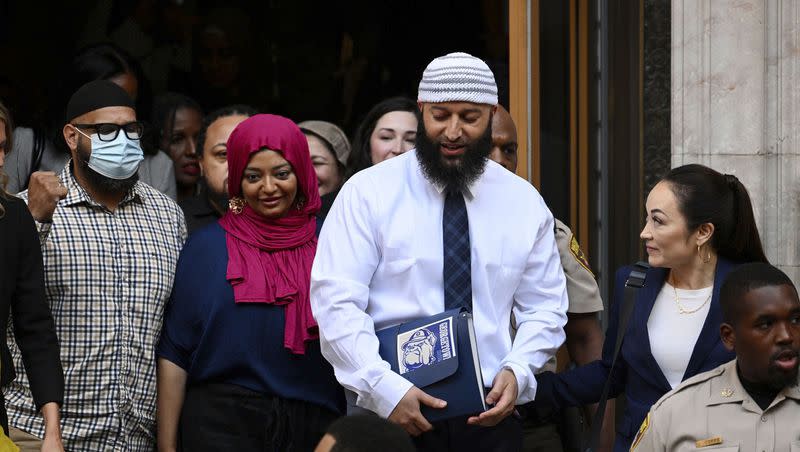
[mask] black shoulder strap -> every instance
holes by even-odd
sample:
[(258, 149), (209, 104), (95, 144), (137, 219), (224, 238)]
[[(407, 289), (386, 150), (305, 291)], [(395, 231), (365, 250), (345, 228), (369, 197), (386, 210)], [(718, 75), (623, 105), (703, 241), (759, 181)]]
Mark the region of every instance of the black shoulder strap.
[(597, 409), (593, 417), (589, 439), (589, 444), (585, 451), (590, 452), (596, 450), (599, 442), (605, 411), (607, 401), (610, 389), (611, 378), (623, 340), (624, 335), (634, 307), (635, 297), (638, 290), (645, 285), (646, 273), (650, 267), (647, 263), (640, 261), (635, 264), (625, 283), (625, 289), (623, 304), (620, 310), (620, 314), (611, 367), (598, 404)]

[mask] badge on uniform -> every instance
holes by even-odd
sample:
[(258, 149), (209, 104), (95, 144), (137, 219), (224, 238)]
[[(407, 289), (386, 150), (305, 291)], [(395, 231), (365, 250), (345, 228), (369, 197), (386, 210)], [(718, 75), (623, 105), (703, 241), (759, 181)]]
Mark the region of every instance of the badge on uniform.
[(709, 438), (710, 439), (700, 440), (696, 441), (696, 448), (701, 448), (716, 445), (722, 444), (723, 442), (722, 438), (718, 436), (717, 437)]
[(581, 266), (585, 268), (590, 274), (594, 275), (590, 268), (588, 261), (577, 240), (573, 234), (570, 240), (569, 248), (571, 253)]
[(726, 398), (730, 398), (734, 394), (734, 390), (730, 388), (726, 388), (721, 391), (721, 396)]

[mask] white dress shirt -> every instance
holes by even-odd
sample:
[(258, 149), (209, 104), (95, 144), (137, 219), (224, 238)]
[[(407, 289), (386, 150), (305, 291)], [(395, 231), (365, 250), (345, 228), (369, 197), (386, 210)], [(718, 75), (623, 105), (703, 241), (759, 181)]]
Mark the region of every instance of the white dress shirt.
[[(444, 311), (442, 220), (444, 204), (443, 190), (427, 180), (421, 170), (414, 150), (357, 173), (341, 189), (322, 227), (311, 279), (311, 305), (320, 330), (322, 354), (333, 366), (339, 383), (357, 395), (356, 405), (386, 418), (413, 384), (390, 370), (390, 365), (378, 355), (379, 344), (374, 331)], [(534, 376), (563, 343), (568, 303), (564, 277), (555, 242), (553, 216), (534, 187), (490, 160), (481, 178), (471, 186), (465, 198), (469, 221), (471, 248), (473, 315), (484, 385), (490, 388), (497, 373), (505, 367), (513, 371), (518, 383), (518, 404), (533, 400), (537, 386)], [(519, 327), (513, 340), (509, 326), (512, 309)]]

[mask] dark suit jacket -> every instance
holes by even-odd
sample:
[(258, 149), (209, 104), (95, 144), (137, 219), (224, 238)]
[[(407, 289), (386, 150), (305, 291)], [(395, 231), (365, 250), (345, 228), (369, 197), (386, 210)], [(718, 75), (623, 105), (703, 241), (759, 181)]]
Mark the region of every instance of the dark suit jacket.
[[(63, 403), (64, 379), (60, 358), (60, 350), (50, 309), (45, 298), (43, 262), (38, 234), (32, 217), (23, 201), (14, 197), (0, 197), (0, 201), (6, 212), (0, 220), (0, 319), (1, 325), (7, 325), (11, 311), (16, 342), (19, 346), (37, 410), (47, 402)], [(0, 356), (2, 364), (2, 375), (0, 383), (3, 387), (16, 377), (4, 333), (0, 345)], [(0, 403), (0, 422), (8, 433), (5, 406)]]
[[(652, 404), (672, 389), (651, 352), (647, 323), (658, 294), (663, 286), (668, 270), (663, 268), (651, 268), (647, 273), (645, 286), (637, 292), (633, 312), (624, 336), (623, 343), (613, 374), (610, 370), (617, 333), (620, 308), (623, 302), (625, 281), (631, 271), (631, 267), (624, 267), (616, 272), (614, 296), (604, 346), (602, 359), (561, 374), (543, 373), (538, 376), (537, 402), (563, 406), (577, 406), (598, 402), (606, 379), (611, 378), (610, 399), (624, 392), (627, 401), (623, 418), (617, 428), (615, 450), (626, 452)], [(716, 367), (733, 359), (736, 355), (724, 348), (719, 333), (722, 317), (719, 301), (719, 292), (724, 279), (737, 264), (720, 257), (717, 264), (710, 309), (682, 380)]]

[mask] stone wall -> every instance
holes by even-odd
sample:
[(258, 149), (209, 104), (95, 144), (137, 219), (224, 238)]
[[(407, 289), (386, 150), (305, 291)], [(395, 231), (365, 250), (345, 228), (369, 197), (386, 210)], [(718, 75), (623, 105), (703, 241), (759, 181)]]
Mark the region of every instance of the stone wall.
[(792, 0), (672, 0), (671, 115), (672, 167), (694, 162), (702, 163), (722, 172), (736, 175), (750, 191), (765, 250), (771, 262), (786, 271), (796, 284), (800, 283), (800, 145), (800, 15), (800, 2)]
[[(643, 148), (644, 182), (642, 199), (646, 199), (651, 189), (670, 170), (670, 136), (671, 132), (670, 99), (670, 58), (671, 46), (670, 35), (671, 29), (670, 2), (666, 0), (644, 0), (643, 70)], [(642, 221), (638, 217), (635, 221)]]

